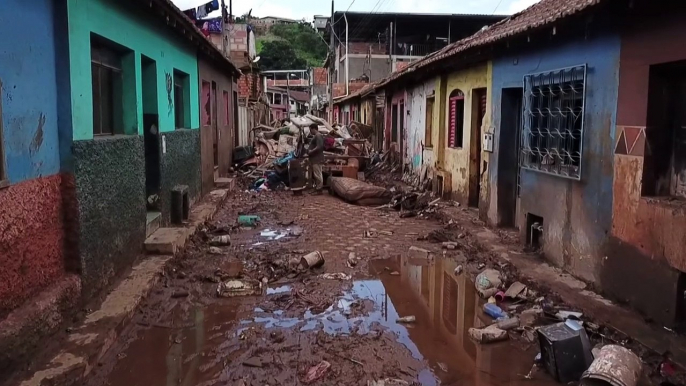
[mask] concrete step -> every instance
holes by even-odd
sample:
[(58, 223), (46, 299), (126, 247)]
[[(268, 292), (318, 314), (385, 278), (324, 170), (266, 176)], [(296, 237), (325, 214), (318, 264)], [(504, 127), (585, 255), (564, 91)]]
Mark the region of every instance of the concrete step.
[(160, 228), (161, 224), (161, 212), (147, 212), (146, 229), (146, 238), (150, 237), (150, 236)]
[(236, 187), (236, 182), (235, 178), (227, 178), (224, 177), (220, 178), (216, 178), (215, 181), (215, 187), (218, 189), (225, 189), (229, 191), (234, 191)]
[(161, 228), (154, 232), (151, 236), (147, 238), (144, 244), (146, 252), (150, 254), (167, 255), (174, 255), (180, 250), (184, 248), (189, 237), (193, 234), (195, 230), (194, 228), (179, 227), (177, 228)]

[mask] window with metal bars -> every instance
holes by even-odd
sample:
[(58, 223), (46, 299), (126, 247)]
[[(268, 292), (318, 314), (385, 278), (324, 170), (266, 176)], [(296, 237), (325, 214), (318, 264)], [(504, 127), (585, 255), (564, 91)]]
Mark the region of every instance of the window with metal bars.
[(453, 90), (449, 97), (449, 119), (448, 123), (449, 135), (448, 146), (451, 148), (463, 148), (463, 143), (464, 111), (465, 106), (464, 99), (464, 93), (460, 90)]
[(189, 118), (188, 114), (190, 109), (189, 100), (187, 93), (189, 85), (189, 75), (175, 69), (173, 73), (174, 77), (174, 105), (175, 125), (176, 129), (185, 128), (190, 126)]
[(528, 169), (577, 180), (581, 178), (584, 109), (585, 95), (586, 64), (552, 71), (524, 76), (524, 110), (521, 146), (521, 167)]
[(92, 93), (93, 101), (93, 136), (106, 135), (112, 135), (116, 133), (121, 133), (123, 124), (121, 121), (122, 113), (122, 100), (123, 96), (122, 87), (122, 66), (121, 53), (109, 47), (103, 42), (97, 39), (92, 39), (91, 44)]

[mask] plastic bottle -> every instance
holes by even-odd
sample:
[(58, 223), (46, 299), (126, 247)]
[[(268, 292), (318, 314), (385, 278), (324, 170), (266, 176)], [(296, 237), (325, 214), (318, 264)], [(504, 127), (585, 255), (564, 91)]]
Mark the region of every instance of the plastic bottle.
[(505, 319), (509, 318), (509, 317), (505, 311), (504, 311), (499, 307), (495, 304), (489, 303), (487, 303), (483, 305), (483, 312), (494, 319), (501, 319), (501, 318)]

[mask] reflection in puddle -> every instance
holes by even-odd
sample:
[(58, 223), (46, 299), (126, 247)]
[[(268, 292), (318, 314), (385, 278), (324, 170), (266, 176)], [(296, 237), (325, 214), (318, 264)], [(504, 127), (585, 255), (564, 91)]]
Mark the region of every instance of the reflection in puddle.
[[(492, 321), (480, 311), (481, 300), (466, 275), (454, 275), (457, 263), (439, 258), (430, 260), (398, 259), (370, 261), (370, 272), (375, 279), (357, 280), (328, 308), (317, 314), (309, 310), (300, 316), (280, 310), (273, 311), (261, 303), (264, 298), (243, 298), (199, 308), (193, 312), (193, 326), (168, 329), (154, 328), (146, 330), (126, 351), (127, 355), (116, 366), (109, 384), (115, 386), (145, 386), (161, 384), (160, 377), (166, 377), (168, 385), (196, 385), (215, 380), (225, 367), (225, 362), (240, 356), (243, 339), (258, 325), (265, 329), (290, 329), (290, 333), (323, 331), (327, 334), (341, 336), (383, 332), (403, 346), (414, 358), (427, 364), (425, 368), (417, 368), (417, 379), (422, 385), (513, 386), (547, 386), (556, 384), (540, 371), (531, 381), (523, 378), (531, 368), (537, 351), (536, 346), (524, 352), (512, 342), (482, 345), (472, 342), (468, 337), (469, 327), (483, 327)], [(292, 291), (290, 284), (267, 289), (267, 295), (283, 295)], [(405, 325), (396, 323), (397, 318), (412, 315), (416, 317), (415, 323)], [(236, 314), (240, 304), (250, 305), (251, 316)], [(386, 268), (399, 272), (399, 276), (391, 276)], [(223, 355), (205, 355), (216, 351)]]

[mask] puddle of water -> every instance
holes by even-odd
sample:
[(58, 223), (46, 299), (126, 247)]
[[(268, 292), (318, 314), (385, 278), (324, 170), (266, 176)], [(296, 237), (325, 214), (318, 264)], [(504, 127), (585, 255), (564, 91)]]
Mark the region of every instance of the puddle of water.
[[(399, 259), (370, 261), (370, 273), (376, 278), (354, 281), (351, 287), (327, 309), (317, 315), (308, 310), (300, 317), (291, 317), (281, 310), (271, 311), (261, 308), (255, 298), (235, 298), (232, 303), (215, 304), (193, 311), (194, 326), (182, 329), (150, 328), (125, 351), (128, 355), (117, 363), (108, 384), (114, 386), (145, 386), (161, 384), (183, 386), (212, 384), (221, 380), (226, 364), (242, 355), (240, 341), (241, 334), (248, 334), (256, 324), (268, 329), (288, 329), (303, 332), (323, 331), (330, 335), (363, 334), (379, 331), (390, 334), (416, 359), (428, 363), (428, 368), (418, 369), (418, 381), (423, 385), (455, 384), (472, 386), (545, 386), (557, 384), (540, 370), (531, 381), (523, 378), (530, 370), (537, 351), (536, 346), (524, 351), (511, 342), (483, 345), (472, 342), (468, 336), (468, 328), (486, 326), (491, 320), (481, 312), (481, 302), (472, 283), (465, 275), (455, 276), (456, 263), (438, 258), (434, 260)], [(290, 285), (268, 288), (267, 295), (283, 294), (291, 291)], [(410, 315), (416, 316), (416, 323), (406, 325), (397, 323), (397, 318)], [(251, 305), (251, 317), (236, 314), (241, 304)], [(391, 276), (386, 268), (399, 272), (399, 276)], [(166, 377), (166, 383), (161, 383), (161, 377)]]

